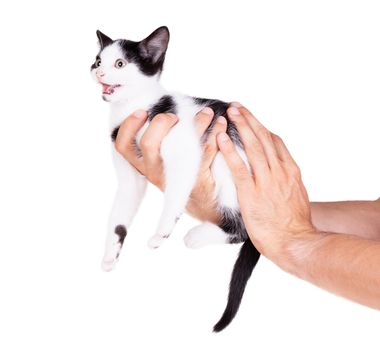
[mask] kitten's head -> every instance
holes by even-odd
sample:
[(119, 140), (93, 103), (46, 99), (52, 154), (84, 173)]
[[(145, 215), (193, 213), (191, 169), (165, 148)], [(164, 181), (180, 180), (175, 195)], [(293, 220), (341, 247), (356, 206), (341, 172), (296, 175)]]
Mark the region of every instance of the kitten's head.
[(157, 81), (162, 70), (169, 39), (169, 31), (167, 27), (160, 27), (143, 40), (139, 42), (121, 39), (113, 40), (99, 31), (96, 32), (99, 40), (100, 50), (94, 62), (91, 67), (91, 73), (95, 80), (102, 85), (102, 96), (105, 101), (110, 102), (115, 102), (126, 99), (142, 92), (153, 80)]

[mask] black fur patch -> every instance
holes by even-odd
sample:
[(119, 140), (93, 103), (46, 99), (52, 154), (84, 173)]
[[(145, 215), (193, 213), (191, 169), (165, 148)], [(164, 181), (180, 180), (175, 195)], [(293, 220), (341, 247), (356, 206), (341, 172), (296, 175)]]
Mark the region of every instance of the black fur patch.
[(214, 112), (214, 117), (210, 125), (206, 131), (204, 135), (204, 140), (205, 140), (213, 128), (216, 122), (218, 116), (222, 116), (226, 118), (227, 122), (227, 133), (231, 139), (234, 144), (242, 148), (243, 148), (243, 145), (237, 130), (234, 123), (228, 118), (227, 111), (229, 107), (229, 103), (215, 99), (210, 99), (195, 97), (193, 97), (193, 101), (197, 104), (203, 108), (208, 107), (212, 108)]
[(98, 67), (96, 67), (96, 62), (99, 58), (99, 55), (97, 55), (95, 59), (95, 61), (91, 66), (91, 70), (92, 70)]
[(165, 95), (160, 98), (158, 102), (157, 102), (151, 106), (148, 112), (148, 120), (151, 121), (157, 114), (164, 113), (173, 113), (175, 114), (177, 110), (176, 105), (172, 96), (168, 95)]
[(115, 127), (112, 132), (111, 134), (111, 138), (112, 142), (115, 142), (117, 137), (117, 136), (120, 126), (116, 127)]
[(221, 218), (222, 216), (221, 222), (218, 226), (226, 233), (229, 235), (229, 243), (240, 243), (245, 241), (249, 238), (240, 212), (233, 211), (227, 208), (223, 208), (220, 210)]
[(114, 230), (115, 234), (119, 237), (119, 242), (121, 246), (123, 245), (125, 238), (127, 234), (127, 231), (124, 225), (117, 225)]
[(98, 30), (96, 31), (96, 35), (97, 35), (100, 47), (100, 50), (98, 54), (95, 59), (95, 61), (91, 66), (91, 70), (97, 68), (96, 65), (96, 60), (101, 57), (99, 57), (101, 51), (107, 46), (111, 45), (114, 41), (110, 38)]
[(160, 59), (153, 63), (149, 58), (145, 58), (141, 56), (139, 42), (120, 39), (118, 42), (120, 46), (123, 53), (124, 57), (127, 61), (135, 63), (139, 68), (141, 72), (148, 76), (152, 76), (159, 73), (163, 70), (163, 65), (165, 58), (165, 54), (162, 55)]
[(229, 103), (220, 100), (214, 99), (201, 98), (197, 97), (193, 97), (193, 101), (198, 105), (202, 106), (202, 108), (207, 106), (213, 109), (216, 116), (225, 116), (226, 114), (227, 108), (229, 107)]
[(102, 50), (107, 46), (112, 44), (113, 42), (113, 40), (109, 37), (101, 32), (102, 31), (97, 30), (96, 32), (99, 42), (100, 46)]

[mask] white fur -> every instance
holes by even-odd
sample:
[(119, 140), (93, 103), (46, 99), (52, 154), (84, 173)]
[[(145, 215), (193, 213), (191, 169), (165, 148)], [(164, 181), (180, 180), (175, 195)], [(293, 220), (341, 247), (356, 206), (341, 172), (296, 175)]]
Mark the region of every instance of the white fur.
[(164, 207), (156, 233), (151, 239), (148, 244), (151, 248), (157, 248), (163, 240), (170, 235), (175, 225), (177, 218), (184, 212), (189, 197), (196, 180), (200, 166), (202, 152), (199, 139), (194, 128), (194, 115), (199, 111), (199, 106), (192, 104), (189, 98), (175, 93), (174, 97), (178, 107), (178, 116), (179, 120), (164, 139), (161, 145), (161, 154), (163, 161), (165, 176), (165, 180)]
[[(236, 191), (236, 189), (231, 172), (221, 152), (218, 152), (215, 158), (211, 168), (213, 176), (215, 183), (215, 187), (216, 201), (219, 207), (226, 207), (234, 210), (238, 210), (239, 208)], [(248, 161), (245, 153), (240, 147), (236, 147), (237, 151), (249, 169)]]
[(102, 268), (106, 271), (112, 270), (116, 262), (121, 249), (119, 238), (114, 231), (116, 226), (121, 225), (128, 229), (145, 193), (146, 185), (147, 183), (146, 178), (136, 171), (129, 163), (125, 161), (119, 153), (112, 146), (112, 151), (113, 159), (117, 174), (118, 180), (118, 186), (108, 224), (108, 232), (106, 240), (106, 247), (102, 264)]
[[(177, 105), (177, 115), (179, 120), (164, 139), (161, 146), (161, 154), (163, 161), (166, 185), (164, 195), (163, 210), (154, 236), (149, 240), (148, 245), (153, 248), (157, 248), (172, 232), (179, 217), (184, 211), (192, 189), (196, 181), (201, 162), (202, 152), (199, 138), (196, 133), (194, 125), (194, 115), (203, 108), (194, 103), (192, 99), (179, 93), (171, 94)], [(101, 69), (102, 82), (110, 85), (115, 84), (123, 85), (110, 96), (106, 96), (106, 100), (111, 102), (110, 131), (119, 125), (129, 114), (138, 109), (147, 109), (167, 92), (158, 82), (158, 75), (151, 77), (144, 76), (135, 64), (129, 63), (122, 69), (114, 68), (114, 62), (122, 56), (118, 43), (116, 42), (103, 50), (101, 54), (101, 67), (93, 70), (94, 79), (97, 79), (96, 72)], [(109, 226), (105, 253), (103, 261), (103, 268), (108, 271), (113, 268), (121, 248), (114, 230), (116, 226), (122, 224), (128, 229), (141, 201), (145, 192), (146, 180), (112, 148), (113, 158), (118, 177), (119, 184), (109, 222)], [(219, 206), (237, 209), (238, 205), (235, 186), (229, 169), (222, 155), (218, 153), (212, 166), (212, 171), (216, 182), (215, 197)], [(186, 237), (186, 245), (193, 247), (200, 247), (208, 243), (220, 243), (227, 242), (227, 236), (221, 229), (214, 225), (207, 223), (193, 228)], [(142, 132), (141, 130), (136, 140), (139, 141)], [(243, 154), (242, 149), (238, 152)]]
[(197, 249), (205, 246), (211, 244), (223, 244), (228, 243), (228, 238), (225, 232), (217, 226), (213, 224), (209, 223), (206, 223), (196, 226), (190, 230), (184, 238), (185, 245), (189, 248)]

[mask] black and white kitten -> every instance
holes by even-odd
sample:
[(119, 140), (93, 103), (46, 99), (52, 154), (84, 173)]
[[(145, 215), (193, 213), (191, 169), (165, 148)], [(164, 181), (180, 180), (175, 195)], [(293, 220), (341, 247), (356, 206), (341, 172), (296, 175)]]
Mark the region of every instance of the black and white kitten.
[[(217, 100), (191, 97), (177, 93), (169, 93), (159, 83), (169, 39), (168, 27), (160, 27), (142, 41), (138, 42), (123, 39), (113, 40), (97, 30), (100, 50), (91, 69), (93, 77), (102, 87), (102, 98), (111, 104), (110, 125), (112, 142), (116, 140), (119, 126), (126, 117), (137, 109), (147, 110), (149, 114), (147, 122), (137, 137), (137, 145), (146, 126), (158, 113), (171, 112), (176, 114), (179, 120), (162, 142), (161, 148), (165, 177), (164, 206), (156, 233), (147, 243), (152, 248), (157, 248), (169, 237), (179, 217), (185, 208), (199, 171), (202, 154), (201, 142), (196, 133), (194, 125), (194, 116), (207, 105), (214, 110), (214, 118), (208, 130), (212, 129), (219, 115), (227, 118), (227, 132), (232, 139), (243, 159), (247, 161), (237, 130), (226, 114), (229, 103)], [(195, 248), (214, 243), (237, 243), (244, 242), (233, 270), (231, 280), (227, 306), (222, 317), (214, 327), (215, 332), (221, 331), (232, 321), (239, 308), (246, 284), (260, 255), (249, 239), (240, 214), (235, 186), (229, 169), (223, 157), (219, 151), (212, 165), (212, 171), (215, 181), (215, 201), (223, 221), (218, 226), (205, 222), (191, 229), (185, 237), (185, 242), (188, 247)], [(111, 271), (118, 259), (127, 231), (144, 195), (147, 180), (139, 173), (112, 147), (112, 152), (119, 184), (110, 217), (104, 257), (102, 264), (104, 270)]]

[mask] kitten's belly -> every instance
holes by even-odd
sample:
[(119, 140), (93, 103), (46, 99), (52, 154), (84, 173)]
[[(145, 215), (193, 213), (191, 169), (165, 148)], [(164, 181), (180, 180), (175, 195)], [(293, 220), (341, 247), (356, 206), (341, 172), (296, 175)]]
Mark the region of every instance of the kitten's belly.
[(226, 207), (236, 211), (239, 207), (237, 197), (236, 188), (229, 168), (221, 152), (218, 152), (211, 167), (212, 174), (215, 182), (215, 195), (217, 203), (219, 208)]
[[(239, 208), (236, 187), (235, 183), (234, 183), (232, 174), (221, 152), (218, 152), (211, 167), (212, 174), (215, 181), (215, 194), (217, 203), (219, 207), (227, 207), (233, 210), (238, 210)], [(245, 163), (248, 169), (250, 169), (248, 161), (245, 153), (240, 147), (236, 146), (238, 153)]]

